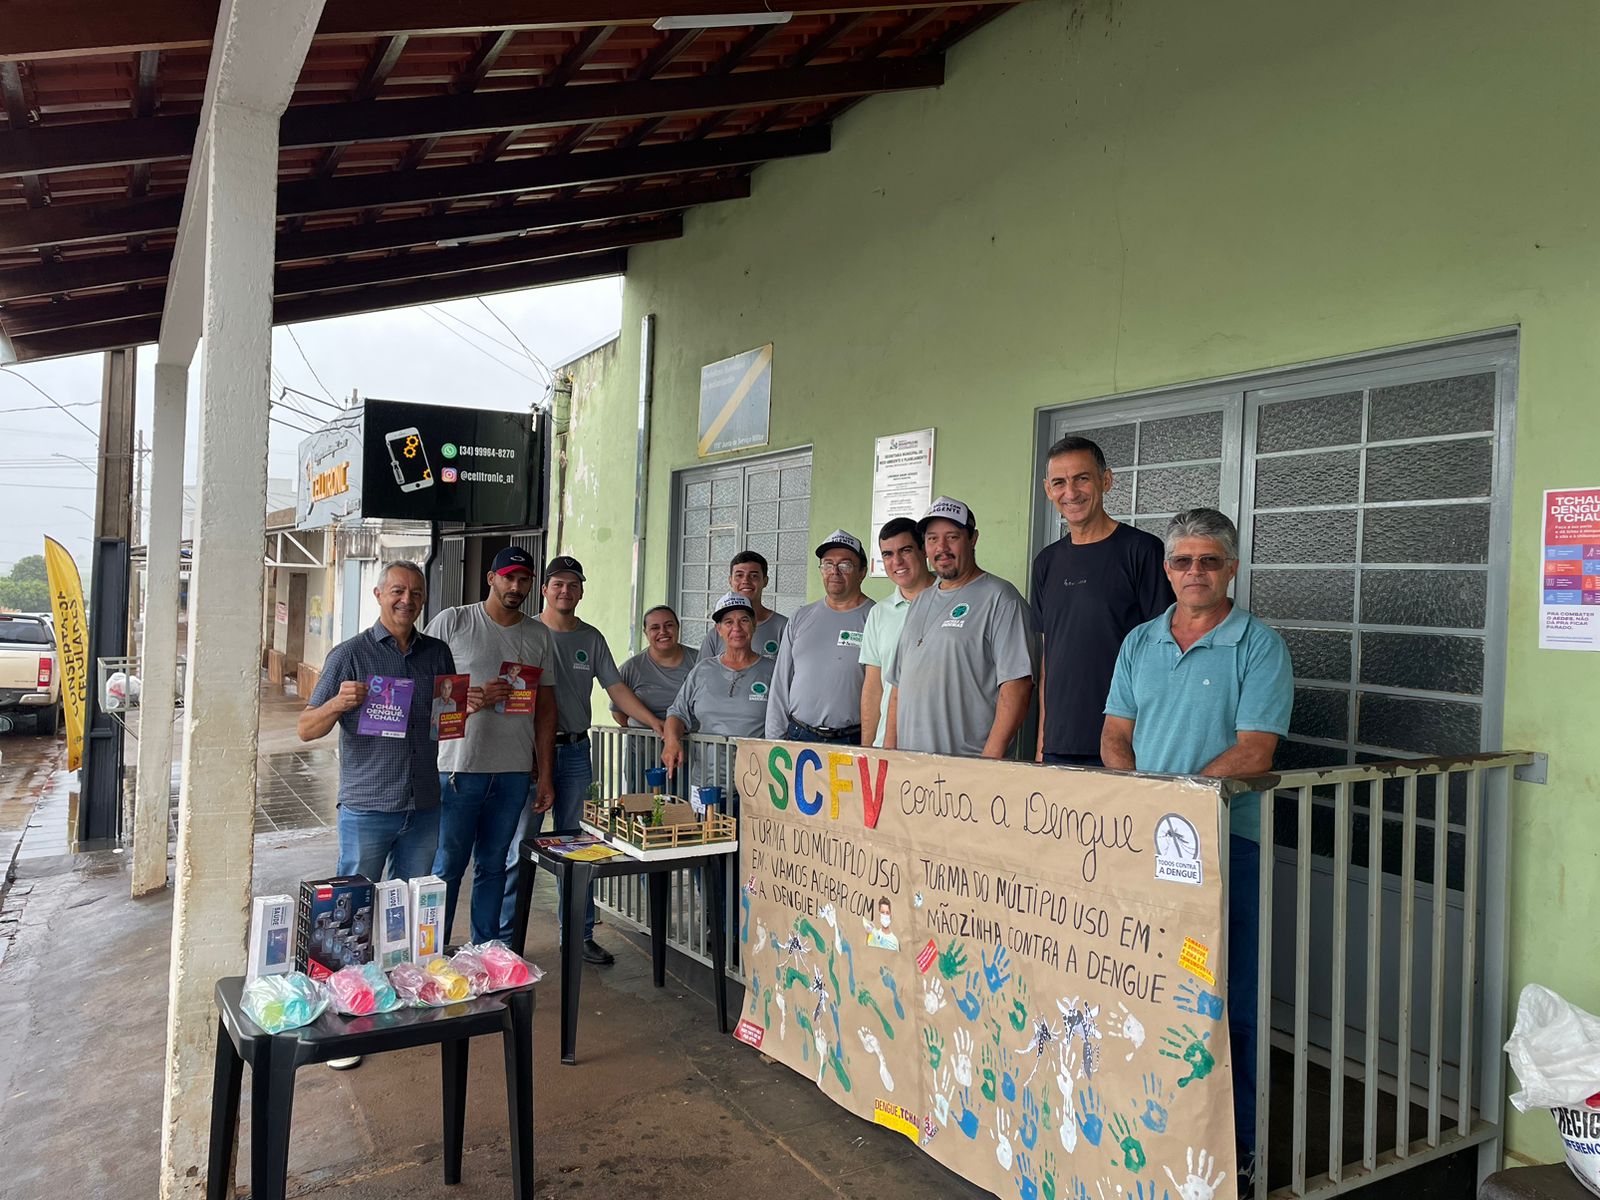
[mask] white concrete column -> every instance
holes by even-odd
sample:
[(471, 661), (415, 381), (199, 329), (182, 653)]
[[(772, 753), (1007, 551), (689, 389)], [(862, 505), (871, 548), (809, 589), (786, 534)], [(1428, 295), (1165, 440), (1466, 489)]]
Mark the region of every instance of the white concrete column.
[(172, 759), (170, 734), (174, 709), (180, 586), (180, 556), (188, 367), (157, 362), (155, 376), (143, 637), (140, 652), (142, 683), (137, 769), (137, 792), (133, 830), (132, 895), (140, 896), (166, 887), (167, 830)]
[(204, 1192), (215, 1024), (212, 994), (217, 978), (241, 972), (251, 890), (259, 707), (260, 625), (267, 462), (270, 343), (279, 114), (217, 102), (209, 114), (207, 171), (190, 185), (204, 187), (205, 244), (199, 472), (191, 596), (176, 895), (173, 927), (162, 1153), (161, 1196), (199, 1196)]

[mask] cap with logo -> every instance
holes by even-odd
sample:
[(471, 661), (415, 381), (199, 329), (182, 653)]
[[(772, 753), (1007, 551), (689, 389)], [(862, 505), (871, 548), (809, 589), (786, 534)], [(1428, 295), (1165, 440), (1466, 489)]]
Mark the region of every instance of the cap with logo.
[(852, 534), (843, 529), (836, 529), (825, 538), (823, 542), (816, 547), (815, 555), (819, 560), (827, 550), (837, 548), (846, 549), (854, 553), (864, 564), (868, 559), (861, 541)]
[(741, 594), (729, 592), (723, 595), (717, 602), (710, 617), (715, 624), (728, 612), (735, 609), (739, 609), (750, 613), (753, 621), (755, 613), (754, 606), (749, 598)]
[(586, 581), (581, 564), (576, 558), (566, 555), (560, 555), (550, 560), (546, 567), (545, 578), (548, 579), (559, 573), (565, 573), (575, 575), (580, 582)]
[(933, 502), (925, 516), (919, 521), (917, 526), (919, 535), (925, 535), (928, 524), (935, 519), (943, 519), (974, 532), (977, 528), (975, 514), (967, 504), (947, 496), (940, 496)]
[(492, 561), (491, 572), (500, 576), (518, 570), (525, 570), (532, 574), (537, 573), (537, 564), (525, 550), (513, 546), (501, 550)]

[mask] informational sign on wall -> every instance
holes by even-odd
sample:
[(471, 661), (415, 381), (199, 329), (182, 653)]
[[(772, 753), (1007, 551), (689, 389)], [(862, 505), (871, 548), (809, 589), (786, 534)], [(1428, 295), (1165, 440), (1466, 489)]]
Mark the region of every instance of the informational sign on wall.
[(1543, 509), (1543, 543), (1540, 614), (1540, 648), (1600, 652), (1600, 487), (1545, 490)]
[(877, 534), (884, 524), (898, 516), (918, 520), (925, 514), (932, 500), (935, 430), (929, 429), (875, 438), (870, 530), (867, 537), (870, 557), (870, 575), (883, 578), (885, 573), (877, 542)]
[(345, 423), (331, 425), (303, 439), (299, 445), (299, 473), (296, 496), (296, 528), (304, 530), (328, 527), (347, 519), (358, 519), (361, 514), (362, 475), (363, 461), (361, 432), (356, 415), (340, 419)]
[(476, 525), (515, 525), (537, 522), (543, 516), (532, 414), (525, 414), (369, 399), (364, 402), (362, 516), (430, 521), (458, 521)]
[(1222, 934), (1221, 785), (893, 752), (751, 741), (738, 744), (742, 903), (738, 916), (748, 991), (735, 1036), (811, 1079), (841, 1107), (901, 1133), (946, 1166), (1000, 1196), (1233, 1195), (1236, 1180)]
[(769, 435), (773, 345), (769, 343), (756, 349), (704, 366), (701, 375), (697, 453), (701, 457), (768, 444)]

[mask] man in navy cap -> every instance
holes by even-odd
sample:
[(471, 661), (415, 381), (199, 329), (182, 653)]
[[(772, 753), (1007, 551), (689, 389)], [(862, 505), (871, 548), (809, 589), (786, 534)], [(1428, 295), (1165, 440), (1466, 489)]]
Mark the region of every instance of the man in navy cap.
[[(449, 940), (462, 880), (469, 857), (474, 863), (470, 931), (473, 943), (509, 936), (500, 919), (508, 850), (527, 806), (535, 772), (538, 776), (532, 811), (545, 813), (555, 801), (554, 766), (557, 703), (553, 640), (545, 625), (522, 611), (535, 586), (537, 565), (523, 549), (510, 546), (497, 554), (487, 575), (488, 597), (482, 602), (443, 610), (430, 623), (426, 633), (448, 644), (459, 672), (468, 674), (474, 696), (481, 694), (480, 706), (468, 717), (463, 738), (440, 743), (438, 755), (442, 804), (439, 844), (432, 871), (446, 882), (445, 939)], [(506, 703), (516, 681), (536, 695), (533, 713)]]
[(765, 720), (767, 738), (856, 745), (860, 741), (863, 673), (860, 657), (866, 619), (874, 604), (861, 593), (868, 560), (860, 540), (841, 528), (828, 535), (815, 551), (824, 588), (824, 598), (801, 608), (790, 618), (777, 657)]

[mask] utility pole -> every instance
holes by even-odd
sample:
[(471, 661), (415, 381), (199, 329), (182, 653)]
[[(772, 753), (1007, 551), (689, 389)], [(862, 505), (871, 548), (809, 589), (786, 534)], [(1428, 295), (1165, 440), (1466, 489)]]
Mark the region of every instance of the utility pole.
[[(145, 446), (143, 430), (138, 430), (138, 443), (135, 460), (135, 482), (132, 497), (132, 514), (130, 540), (132, 545), (144, 545), (142, 513), (142, 499), (144, 488), (144, 462), (147, 451)], [(134, 605), (135, 612), (138, 606)]]

